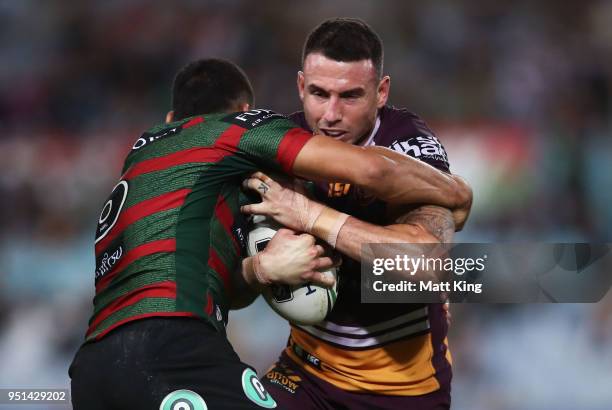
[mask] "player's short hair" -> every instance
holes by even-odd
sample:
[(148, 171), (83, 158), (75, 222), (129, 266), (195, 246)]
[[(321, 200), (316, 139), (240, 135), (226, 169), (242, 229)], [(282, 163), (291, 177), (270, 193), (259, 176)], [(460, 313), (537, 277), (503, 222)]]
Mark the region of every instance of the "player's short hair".
[(305, 41), (302, 57), (302, 64), (310, 53), (320, 52), (326, 57), (337, 61), (350, 62), (368, 59), (372, 61), (379, 78), (382, 74), (383, 64), (383, 45), (380, 38), (369, 25), (360, 19), (352, 18), (333, 18), (325, 21), (313, 29)]
[(210, 58), (198, 60), (190, 63), (183, 67), (177, 74), (174, 80), (172, 98), (172, 108), (174, 112), (174, 119), (176, 120), (200, 114), (232, 111), (237, 105), (246, 103), (253, 104), (253, 90), (248, 78), (241, 68), (231, 62), (226, 60)]

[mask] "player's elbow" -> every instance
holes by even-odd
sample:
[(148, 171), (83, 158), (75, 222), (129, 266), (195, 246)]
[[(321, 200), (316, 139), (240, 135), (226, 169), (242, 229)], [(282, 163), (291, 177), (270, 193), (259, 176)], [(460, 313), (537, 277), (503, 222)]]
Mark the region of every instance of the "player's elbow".
[(455, 230), (458, 231), (462, 230), (470, 214), (470, 210), (472, 209), (472, 203), (473, 197), (472, 190), (465, 180), (459, 176), (453, 174), (453, 179), (456, 185), (455, 192), (455, 205), (452, 209), (453, 215), (453, 219), (455, 223)]
[(462, 230), (469, 216), (472, 205), (473, 195), (471, 187), (467, 184), (463, 178), (453, 175), (453, 179), (455, 183), (455, 205), (451, 208), (455, 225), (456, 232)]
[(473, 193), (471, 188), (463, 178), (457, 175), (451, 175), (455, 183), (454, 197), (455, 209), (461, 209), (467, 211), (471, 208), (472, 204), (473, 197)]
[(437, 244), (441, 243), (441, 239), (420, 225), (416, 225), (415, 228), (413, 243), (426, 244)]

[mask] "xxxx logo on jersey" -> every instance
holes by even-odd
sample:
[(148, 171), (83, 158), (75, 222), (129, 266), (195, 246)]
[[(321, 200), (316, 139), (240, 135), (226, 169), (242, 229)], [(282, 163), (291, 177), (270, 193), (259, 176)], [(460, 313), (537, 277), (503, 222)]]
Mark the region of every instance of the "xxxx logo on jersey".
[(345, 197), (352, 193), (356, 203), (363, 206), (368, 205), (374, 201), (375, 197), (358, 186), (352, 187), (351, 184), (345, 183), (329, 183), (327, 196), (330, 198), (338, 198)]
[(348, 195), (349, 192), (351, 187), (351, 184), (345, 183), (329, 183), (328, 186), (328, 197), (340, 197)]

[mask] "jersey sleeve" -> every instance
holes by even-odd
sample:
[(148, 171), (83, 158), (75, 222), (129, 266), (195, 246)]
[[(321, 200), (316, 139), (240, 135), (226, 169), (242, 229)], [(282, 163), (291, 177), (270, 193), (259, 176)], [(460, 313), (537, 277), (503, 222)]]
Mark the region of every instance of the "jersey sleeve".
[(312, 136), (309, 132), (299, 127), (293, 122), (284, 116), (269, 110), (258, 109), (245, 112), (232, 114), (223, 120), (246, 129), (239, 144), (239, 153), (247, 157), (258, 165), (266, 168), (291, 174), (294, 161), (301, 149)]
[(403, 118), (404, 121), (408, 121), (411, 126), (398, 134), (403, 136), (393, 138), (389, 147), (399, 153), (407, 155), (422, 161), (446, 173), (450, 173), (450, 167), (447, 153), (440, 141), (434, 133), (421, 118), (411, 113), (409, 118)]

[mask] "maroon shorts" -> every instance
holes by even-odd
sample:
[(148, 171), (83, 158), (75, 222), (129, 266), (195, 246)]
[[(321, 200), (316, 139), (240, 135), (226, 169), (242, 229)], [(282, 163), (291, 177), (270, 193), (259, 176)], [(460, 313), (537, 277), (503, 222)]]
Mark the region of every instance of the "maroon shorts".
[(282, 409), (327, 409), (331, 410), (344, 409), (358, 410), (385, 409), (440, 410), (450, 409), (450, 390), (439, 390), (428, 394), (417, 396), (395, 396), (353, 392), (343, 390), (317, 377), (302, 369), (284, 352), (276, 363), (261, 380), (266, 389)]

